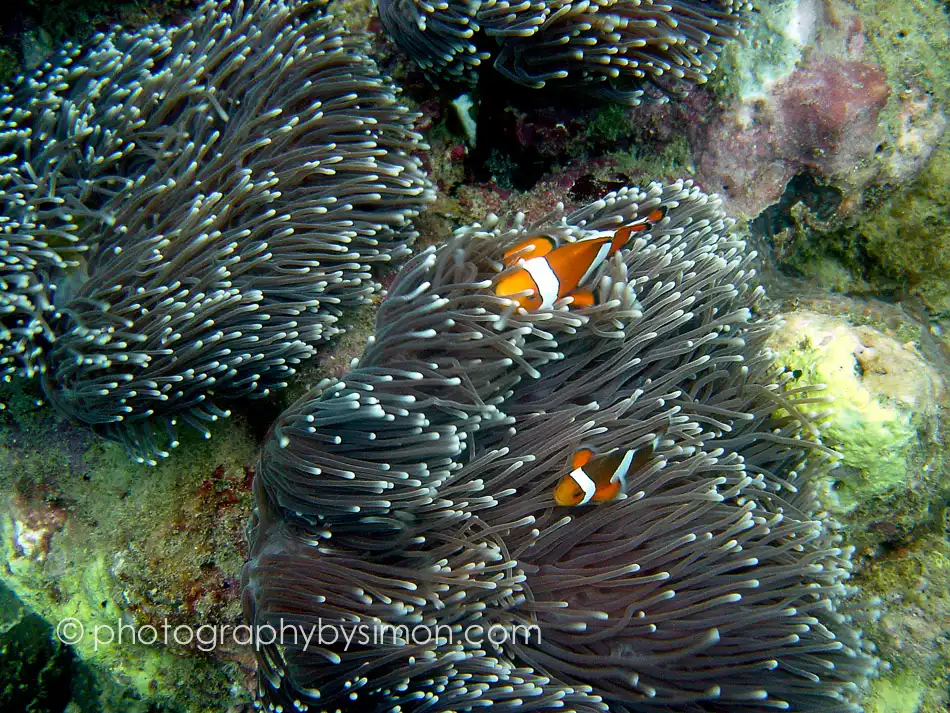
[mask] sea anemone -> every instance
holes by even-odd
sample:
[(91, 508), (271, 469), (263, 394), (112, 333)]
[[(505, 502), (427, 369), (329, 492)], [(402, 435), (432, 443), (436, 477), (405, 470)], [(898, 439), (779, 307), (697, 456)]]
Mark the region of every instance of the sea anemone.
[[(705, 83), (727, 41), (737, 36), (740, 23), (752, 7), (748, 0), (676, 0), (667, 3), (633, 0), (565, 0), (510, 3), (505, 0), (454, 0), (435, 4), (422, 0), (379, 0), (379, 14), (384, 27), (394, 42), (410, 55), (436, 86), (442, 78), (472, 82), (480, 63), (494, 57), (493, 66), (506, 77), (523, 86), (540, 88), (553, 81), (623, 103), (636, 104), (647, 89), (659, 96), (678, 95), (692, 85)], [(487, 38), (493, 38), (496, 49), (489, 51)]]
[[(773, 367), (763, 344), (773, 325), (752, 315), (762, 290), (753, 286), (752, 252), (731, 231), (718, 200), (683, 182), (621, 190), (567, 216), (561, 211), (529, 226), (520, 217), (506, 229), (496, 219), (459, 231), (445, 244), (416, 256), (403, 268), (379, 311), (376, 334), (342, 380), (325, 380), (278, 418), (265, 442), (255, 483), (257, 509), (249, 524), (250, 557), (241, 580), (247, 622), (280, 637), (278, 643), (261, 642), (258, 655), (260, 702), (271, 710), (440, 712), (476, 710), (671, 711), (855, 711), (856, 692), (871, 666), (857, 633), (836, 609), (846, 590), (850, 554), (819, 510), (814, 481), (830, 457), (817, 438), (821, 398)], [(502, 252), (529, 234), (545, 233), (565, 242), (648, 215), (662, 205), (668, 210), (660, 223), (610, 260), (594, 277), (597, 305), (575, 310), (564, 299), (551, 308), (528, 313), (492, 291)], [(571, 508), (556, 506), (551, 493), (578, 449), (643, 448), (653, 442), (656, 449), (630, 473), (627, 490), (613, 502)]]
[(29, 352), (25, 373), (40, 371), (45, 392), (59, 411), (126, 445), (140, 461), (152, 462), (177, 444), (178, 424), (185, 423), (208, 433), (205, 423), (226, 415), (225, 400), (264, 396), (281, 387), (320, 342), (342, 331), (337, 322), (346, 308), (365, 303), (377, 288), (371, 266), (405, 257), (414, 234), (410, 221), (434, 195), (412, 151), (424, 147), (412, 124), (416, 116), (397, 102), (393, 86), (378, 73), (364, 38), (347, 36), (319, 1), (237, 0), (231, 3), (208, 2), (184, 25), (168, 30), (153, 25), (135, 33), (109, 32), (84, 52), (69, 47), (6, 100), (6, 159), (0, 186), (25, 215), (15, 233), (47, 262), (18, 266), (16, 291), (4, 286), (5, 300), (19, 305), (14, 329), (7, 329), (7, 362)]

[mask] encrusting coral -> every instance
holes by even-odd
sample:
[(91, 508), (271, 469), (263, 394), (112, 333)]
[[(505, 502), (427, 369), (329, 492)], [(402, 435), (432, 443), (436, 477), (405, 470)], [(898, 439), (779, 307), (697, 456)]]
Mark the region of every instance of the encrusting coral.
[[(434, 84), (446, 78), (471, 82), (480, 63), (493, 58), (493, 67), (513, 82), (537, 89), (554, 82), (634, 105), (646, 90), (659, 90), (660, 96), (706, 81), (727, 41), (737, 36), (740, 22), (752, 5), (744, 0), (677, 0), (668, 3), (628, 0), (563, 0), (510, 3), (506, 0), (453, 0), (436, 4), (423, 0), (380, 0), (379, 15), (389, 37), (415, 60)], [(483, 49), (494, 38), (497, 52)]]
[[(277, 419), (264, 447), (255, 484), (257, 509), (249, 525), (250, 555), (241, 580), (248, 623), (281, 631), (281, 645), (263, 645), (258, 653), (260, 696), (268, 710), (449, 712), (474, 710), (673, 711), (857, 711), (856, 692), (872, 665), (854, 628), (835, 608), (845, 592), (850, 555), (818, 508), (814, 476), (828, 463), (824, 449), (811, 433), (821, 418), (809, 409), (824, 400), (773, 368), (764, 343), (772, 325), (755, 319), (752, 256), (715, 200), (688, 182), (619, 191), (567, 216), (561, 211), (529, 226), (520, 218), (507, 228), (492, 218), (417, 256), (401, 270), (378, 314), (376, 334), (342, 380), (325, 380)], [(666, 217), (603, 265), (590, 283), (598, 299), (594, 307), (523, 310), (493, 292), (502, 253), (529, 235), (546, 234), (563, 244), (654, 214), (665, 207)], [(557, 508), (551, 493), (578, 450), (642, 449), (653, 442), (656, 450), (627, 475), (627, 489), (611, 503)]]
[(283, 386), (297, 364), (313, 355), (316, 344), (341, 331), (337, 322), (344, 308), (366, 302), (377, 287), (370, 267), (406, 256), (414, 235), (410, 221), (434, 196), (413, 151), (424, 146), (412, 126), (415, 116), (396, 101), (394, 87), (379, 74), (364, 39), (345, 34), (319, 1), (235, 0), (229, 3), (208, 2), (180, 28), (149, 26), (131, 34), (115, 30), (97, 37), (88, 50), (70, 45), (0, 100), (0, 194), (5, 220), (0, 265), (0, 365), (5, 373), (40, 374), (46, 395), (61, 412), (126, 445), (139, 460), (152, 462), (177, 444), (177, 427), (183, 422), (207, 433), (204, 423), (228, 414), (224, 400), (261, 396)]

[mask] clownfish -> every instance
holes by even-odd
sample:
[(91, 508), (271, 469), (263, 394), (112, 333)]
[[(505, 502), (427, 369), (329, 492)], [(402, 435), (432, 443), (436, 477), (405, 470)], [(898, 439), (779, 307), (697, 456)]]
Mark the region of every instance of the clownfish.
[(583, 448), (575, 453), (571, 462), (572, 472), (560, 479), (554, 489), (554, 499), (557, 505), (562, 506), (586, 505), (590, 502), (608, 502), (614, 500), (622, 490), (626, 490), (626, 477), (629, 472), (635, 471), (645, 465), (652, 457), (659, 440), (659, 435), (651, 444), (638, 450), (620, 449), (598, 458), (591, 449)]
[(575, 306), (592, 306), (595, 301), (592, 291), (579, 288), (596, 270), (602, 263), (625, 245), (633, 234), (649, 230), (666, 215), (667, 209), (660, 206), (643, 219), (612, 232), (601, 232), (591, 237), (557, 247), (553, 237), (546, 235), (534, 236), (519, 243), (504, 253), (503, 262), (506, 268), (521, 263), (516, 270), (503, 275), (495, 284), (495, 294), (500, 297), (510, 297), (526, 291), (531, 293), (513, 298), (519, 306), (529, 310), (549, 308), (559, 299), (571, 295)]

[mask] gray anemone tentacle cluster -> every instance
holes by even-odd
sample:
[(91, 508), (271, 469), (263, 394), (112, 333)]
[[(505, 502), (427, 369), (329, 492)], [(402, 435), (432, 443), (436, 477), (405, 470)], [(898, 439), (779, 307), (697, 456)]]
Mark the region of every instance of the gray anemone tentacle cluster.
[(512, 4), (505, 0), (453, 0), (433, 4), (425, 0), (379, 0), (379, 13), (384, 26), (393, 41), (411, 56), (435, 85), (443, 78), (472, 82), (481, 63), (492, 58), (494, 68), (518, 84), (539, 89), (551, 81), (574, 87), (611, 99), (636, 105), (646, 89), (659, 90), (659, 95), (677, 94), (689, 86), (706, 82), (727, 42), (738, 35), (739, 26), (753, 5), (746, 0), (676, 0), (661, 3), (650, 0), (536, 0)]
[[(871, 665), (858, 634), (836, 607), (846, 590), (850, 552), (821, 517), (812, 480), (829, 458), (812, 431), (822, 399), (774, 369), (763, 345), (772, 325), (754, 318), (753, 256), (731, 230), (718, 200), (683, 182), (621, 190), (567, 216), (560, 212), (529, 226), (520, 218), (506, 228), (495, 219), (458, 231), (446, 244), (416, 256), (404, 267), (379, 311), (376, 334), (342, 380), (325, 380), (278, 418), (264, 446), (255, 483), (257, 509), (249, 524), (250, 556), (241, 581), (247, 621), (282, 631), (281, 644), (262, 647), (258, 654), (261, 703), (269, 710), (431, 713), (478, 710), (599, 712), (856, 711), (855, 695)], [(666, 206), (666, 218), (611, 259), (595, 277), (596, 306), (571, 311), (564, 300), (553, 308), (527, 313), (492, 291), (503, 251), (538, 231), (568, 242)], [(555, 506), (552, 492), (579, 449), (641, 448), (660, 438), (655, 451), (629, 474), (627, 490), (613, 502), (571, 508)]]
[(183, 26), (167, 29), (152, 25), (130, 34), (118, 30), (96, 37), (88, 50), (70, 45), (0, 100), (0, 199), (5, 207), (0, 266), (0, 367), (7, 373), (41, 374), (46, 395), (61, 412), (123, 443), (141, 460), (151, 462), (177, 444), (178, 425), (186, 423), (208, 434), (205, 423), (227, 414), (225, 400), (261, 396), (281, 387), (320, 342), (338, 333), (342, 309), (364, 303), (377, 288), (371, 266), (406, 257), (414, 235), (410, 221), (434, 196), (413, 151), (425, 147), (413, 126), (415, 116), (396, 100), (394, 86), (378, 72), (365, 39), (346, 35), (320, 2), (285, 0), (208, 2)]

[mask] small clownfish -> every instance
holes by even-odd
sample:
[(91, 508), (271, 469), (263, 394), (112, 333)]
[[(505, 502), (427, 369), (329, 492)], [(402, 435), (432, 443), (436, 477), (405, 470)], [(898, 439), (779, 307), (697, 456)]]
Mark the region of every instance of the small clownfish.
[(503, 263), (507, 269), (521, 262), (519, 268), (502, 276), (495, 285), (495, 294), (500, 297), (508, 297), (530, 290), (530, 294), (512, 298), (522, 307), (529, 310), (549, 308), (559, 299), (569, 295), (573, 297), (573, 305), (582, 307), (594, 305), (593, 291), (578, 289), (596, 270), (602, 263), (625, 245), (633, 234), (649, 230), (667, 214), (666, 206), (653, 210), (646, 218), (611, 232), (600, 232), (592, 237), (555, 247), (555, 239), (547, 235), (534, 236), (519, 243), (504, 253)]
[(635, 451), (620, 449), (598, 458), (592, 450), (584, 448), (575, 453), (571, 462), (572, 472), (559, 480), (554, 490), (554, 499), (557, 505), (562, 506), (586, 505), (590, 502), (608, 502), (614, 500), (622, 490), (626, 490), (626, 477), (629, 472), (638, 470), (650, 460), (659, 441), (659, 436), (651, 444)]

